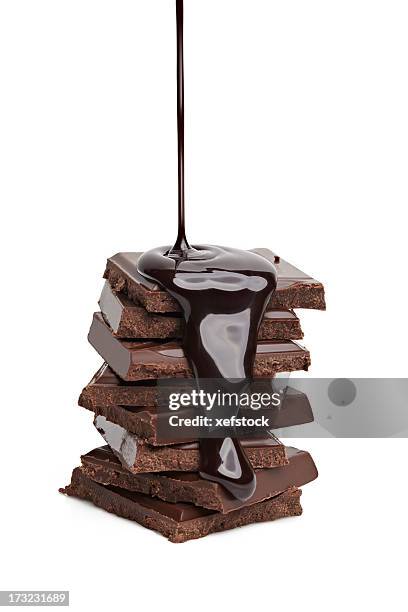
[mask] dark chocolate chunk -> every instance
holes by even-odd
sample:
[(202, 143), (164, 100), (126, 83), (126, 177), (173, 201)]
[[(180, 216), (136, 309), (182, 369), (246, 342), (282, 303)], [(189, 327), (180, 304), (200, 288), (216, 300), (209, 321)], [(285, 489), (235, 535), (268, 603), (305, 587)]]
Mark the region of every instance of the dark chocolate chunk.
[[(108, 282), (106, 282), (99, 301), (100, 308), (105, 319), (115, 336), (119, 338), (136, 339), (181, 339), (184, 328), (184, 321), (180, 315), (176, 313), (170, 315), (149, 313), (143, 306), (134, 303), (124, 293), (115, 293)], [(293, 311), (275, 309), (266, 312), (260, 328), (258, 338), (262, 340), (277, 340), (303, 339), (303, 334), (299, 320)]]
[[(183, 378), (192, 377), (192, 372), (179, 342), (154, 342), (125, 340), (116, 338), (113, 334), (100, 313), (95, 313), (88, 337), (90, 343), (109, 365), (123, 380), (132, 381), (165, 378)], [(271, 377), (280, 372), (288, 372), (296, 370), (307, 370), (310, 364), (310, 355), (308, 351), (293, 341), (259, 341), (255, 362), (254, 377)]]
[(300, 487), (316, 479), (318, 474), (314, 461), (308, 452), (289, 447), (285, 448), (289, 462), (287, 466), (270, 469), (256, 470), (256, 489), (254, 495), (248, 500), (244, 504), (230, 495), (222, 485), (202, 479), (196, 472), (170, 472), (159, 474), (131, 474), (122, 466), (109, 447), (102, 447), (94, 450), (82, 457), (82, 471), (91, 479), (104, 485), (110, 485), (132, 491), (159, 498), (165, 501), (175, 503), (189, 503), (225, 514), (241, 507), (255, 504), (276, 496), (285, 491), (292, 486)]
[(91, 501), (97, 506), (119, 516), (132, 520), (167, 537), (171, 542), (180, 543), (206, 536), (212, 533), (223, 531), (253, 523), (264, 522), (291, 516), (298, 516), (302, 514), (300, 502), (301, 490), (292, 488), (276, 497), (251, 506), (244, 507), (233, 511), (226, 515), (218, 512), (213, 512), (190, 504), (172, 503), (116, 487), (102, 485), (92, 480), (85, 475), (81, 468), (76, 468), (73, 472), (70, 485), (60, 491), (68, 495)]
[(79, 399), (79, 405), (85, 408), (92, 410), (98, 406), (112, 406), (116, 405), (131, 406), (157, 406), (158, 402), (157, 381), (153, 380), (138, 382), (123, 382), (105, 362), (89, 383), (83, 390)]
[[(176, 301), (167, 293), (141, 275), (137, 270), (137, 266), (141, 253), (119, 253), (108, 259), (104, 276), (109, 282), (115, 292), (123, 292), (132, 300), (139, 302), (150, 312), (162, 313), (171, 312), (178, 312), (180, 309)], [(325, 309), (324, 289), (322, 284), (299, 270), (267, 249), (254, 249), (254, 251), (274, 263), (278, 274), (278, 282), (277, 289), (269, 307), (289, 309), (300, 308)]]
[[(104, 416), (96, 416), (94, 422), (95, 426), (125, 468), (133, 473), (177, 471), (198, 471), (200, 455), (199, 444), (195, 442), (164, 446), (152, 446), (120, 426), (109, 421)], [(272, 434), (268, 433), (262, 438), (254, 438), (240, 441), (253, 468), (271, 468), (288, 464), (284, 445)]]
[[(161, 419), (168, 420), (168, 415), (152, 406), (137, 407), (133, 406), (113, 405), (109, 403), (114, 393), (110, 387), (105, 397), (103, 394), (105, 386), (102, 384), (100, 389), (97, 382), (91, 382), (80, 397), (80, 405), (92, 411), (98, 416), (104, 416), (108, 420), (119, 425), (128, 431), (135, 434), (149, 444), (156, 446), (163, 445), (164, 441), (158, 434)], [(313, 422), (313, 415), (309, 400), (305, 394), (295, 389), (287, 388), (281, 407), (272, 411), (273, 430)], [(165, 444), (176, 444), (180, 439), (168, 439)], [(117, 384), (118, 389), (127, 388)], [(156, 402), (157, 396), (150, 401)], [(195, 441), (192, 438), (184, 441)], [(130, 387), (130, 392), (134, 387)]]

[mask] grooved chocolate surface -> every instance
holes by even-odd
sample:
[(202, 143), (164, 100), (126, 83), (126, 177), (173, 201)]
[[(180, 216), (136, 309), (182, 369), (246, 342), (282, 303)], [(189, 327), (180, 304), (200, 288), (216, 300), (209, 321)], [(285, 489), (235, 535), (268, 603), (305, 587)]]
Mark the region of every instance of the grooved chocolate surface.
[(269, 521), (290, 516), (299, 516), (302, 512), (300, 501), (301, 490), (292, 488), (278, 496), (260, 503), (233, 511), (226, 515), (196, 507), (192, 504), (173, 504), (151, 497), (116, 487), (102, 485), (88, 478), (80, 467), (73, 471), (71, 482), (65, 489), (61, 489), (62, 493), (90, 501), (99, 507), (109, 512), (134, 521), (167, 537), (171, 542), (180, 543), (206, 536), (219, 531), (223, 531), (253, 523)]
[[(89, 342), (116, 373), (125, 381), (133, 381), (164, 378), (186, 378), (192, 377), (192, 372), (179, 342), (141, 341), (123, 340), (115, 337), (100, 313), (95, 313), (88, 337)], [(271, 377), (280, 372), (288, 372), (296, 370), (307, 370), (311, 362), (309, 352), (294, 341), (259, 341), (255, 360), (254, 377)]]
[(146, 474), (134, 475), (124, 469), (109, 447), (102, 447), (92, 451), (81, 458), (83, 472), (91, 479), (101, 484), (118, 487), (159, 498), (165, 501), (175, 503), (191, 503), (197, 506), (224, 513), (228, 513), (241, 507), (255, 504), (278, 495), (293, 486), (300, 487), (316, 479), (318, 475), (316, 467), (309, 453), (290, 447), (286, 449), (289, 462), (288, 466), (261, 470), (256, 470), (256, 479), (257, 483), (255, 493), (250, 499), (243, 503), (235, 499), (219, 484), (202, 479), (197, 473), (179, 472), (171, 472), (160, 474)]
[[(107, 395), (103, 397), (104, 385), (95, 393), (92, 386), (97, 387), (99, 383), (90, 383), (89, 387), (85, 389), (80, 399), (80, 405), (92, 411), (98, 416), (104, 416), (108, 420), (119, 425), (128, 431), (135, 434), (146, 442), (154, 446), (163, 445), (163, 440), (157, 435), (161, 419), (168, 420), (168, 415), (156, 410), (154, 406), (144, 406), (144, 407), (113, 405), (103, 399), (112, 397), (112, 392), (108, 391)], [(288, 388), (286, 392), (285, 398), (280, 407), (272, 412), (273, 425), (270, 429), (278, 429), (313, 422), (313, 415), (309, 400), (306, 395), (296, 389)], [(175, 444), (180, 441), (168, 439), (165, 444)], [(183, 410), (179, 415), (184, 416)], [(189, 441), (195, 441), (192, 437)]]
[[(184, 328), (184, 321), (180, 314), (151, 314), (143, 306), (136, 304), (123, 293), (115, 293), (107, 281), (101, 293), (99, 304), (104, 318), (110, 327), (114, 335), (119, 338), (134, 339), (181, 339)], [(303, 333), (298, 318), (293, 311), (273, 309), (266, 312), (260, 328), (258, 338), (262, 340), (270, 340), (281, 339), (286, 340), (303, 338)]]
[[(115, 292), (124, 292), (130, 299), (141, 303), (148, 311), (157, 313), (176, 312), (180, 310), (176, 301), (167, 293), (159, 288), (157, 284), (149, 281), (138, 272), (137, 266), (141, 253), (131, 253), (119, 253), (108, 259), (104, 276), (109, 282)], [(322, 284), (279, 257), (268, 249), (259, 248), (253, 250), (274, 263), (278, 274), (278, 282), (277, 289), (270, 304), (270, 308), (283, 308), (287, 309), (300, 308), (316, 309), (325, 310), (325, 304), (324, 289)]]
[[(124, 467), (133, 473), (161, 472), (170, 471), (199, 471), (200, 448), (197, 442), (155, 447), (148, 444), (122, 427), (109, 421), (104, 416), (97, 416), (94, 421), (94, 425)], [(263, 438), (240, 440), (250, 462), (254, 468), (269, 468), (288, 464), (284, 445), (272, 434), (268, 433)]]

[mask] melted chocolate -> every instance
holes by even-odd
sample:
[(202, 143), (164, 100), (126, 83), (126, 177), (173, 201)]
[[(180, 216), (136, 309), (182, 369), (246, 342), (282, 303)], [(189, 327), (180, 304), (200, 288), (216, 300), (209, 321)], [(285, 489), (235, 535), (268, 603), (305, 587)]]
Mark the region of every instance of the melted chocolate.
[(184, 169), (184, 39), (183, 35), (184, 19), (184, 13), (183, 0), (176, 0), (177, 34), (177, 110), (178, 132), (178, 233), (175, 245), (172, 250), (173, 253), (180, 255), (190, 248), (186, 238), (185, 227), (185, 192)]
[[(257, 344), (258, 330), (267, 305), (276, 288), (277, 274), (273, 264), (258, 254), (246, 251), (214, 246), (200, 246), (190, 247), (185, 237), (184, 214), (184, 95), (183, 61), (183, 0), (177, 0), (178, 84), (179, 223), (177, 240), (173, 248), (161, 247), (145, 253), (139, 260), (138, 269), (142, 275), (156, 282), (169, 292), (180, 305), (185, 321), (183, 345), (184, 351), (199, 385), (203, 388), (206, 379), (219, 379), (223, 388), (232, 392), (243, 391), (252, 377)], [(235, 498), (245, 501), (253, 495), (256, 487), (256, 476), (238, 440), (232, 438), (200, 440), (200, 452), (201, 458), (200, 475), (204, 478), (222, 484)]]

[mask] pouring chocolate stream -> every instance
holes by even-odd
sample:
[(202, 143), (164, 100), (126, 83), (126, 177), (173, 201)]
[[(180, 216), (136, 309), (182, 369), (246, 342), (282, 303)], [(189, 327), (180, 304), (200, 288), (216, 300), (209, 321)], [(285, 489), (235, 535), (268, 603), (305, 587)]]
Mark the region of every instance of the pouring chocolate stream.
[[(185, 235), (184, 160), (184, 80), (183, 57), (183, 0), (176, 0), (177, 26), (177, 92), (178, 140), (178, 235), (174, 246), (159, 247), (145, 253), (139, 260), (138, 269), (141, 274), (159, 284), (175, 298), (180, 305), (186, 323), (183, 341), (185, 354), (190, 363), (198, 385), (204, 387), (207, 379), (216, 379), (223, 388), (236, 393), (242, 392), (251, 381), (256, 352), (258, 331), (267, 305), (276, 288), (277, 276), (274, 266), (260, 255), (246, 251), (216, 246), (190, 246)], [(239, 441), (234, 438), (208, 438), (200, 440), (200, 474), (203, 478), (220, 483), (236, 498), (244, 501), (252, 497), (256, 486), (256, 476)]]

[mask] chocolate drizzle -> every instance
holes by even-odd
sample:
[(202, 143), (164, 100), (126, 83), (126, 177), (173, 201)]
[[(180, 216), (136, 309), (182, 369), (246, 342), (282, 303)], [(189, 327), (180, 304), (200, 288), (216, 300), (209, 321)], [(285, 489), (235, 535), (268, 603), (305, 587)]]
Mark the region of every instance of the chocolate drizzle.
[(184, 19), (184, 13), (183, 0), (176, 0), (177, 34), (177, 112), (178, 134), (178, 234), (172, 253), (180, 255), (190, 248), (186, 238), (185, 225), (185, 192), (184, 169), (184, 39), (183, 35)]
[[(256, 352), (258, 330), (267, 305), (276, 288), (277, 276), (273, 264), (258, 254), (251, 252), (215, 246), (200, 246), (190, 247), (185, 237), (184, 204), (184, 86), (183, 63), (183, 0), (176, 0), (177, 9), (178, 87), (178, 121), (179, 193), (178, 235), (174, 247), (160, 247), (146, 253), (139, 259), (138, 270), (142, 275), (156, 282), (172, 295), (180, 305), (186, 323), (183, 341), (184, 352), (189, 361), (198, 385), (205, 386), (210, 378), (228, 391), (239, 393), (244, 390), (251, 380)], [(245, 501), (253, 495), (256, 485), (256, 476), (239, 441), (233, 438), (200, 440), (200, 473), (202, 477), (221, 484), (237, 499)]]

